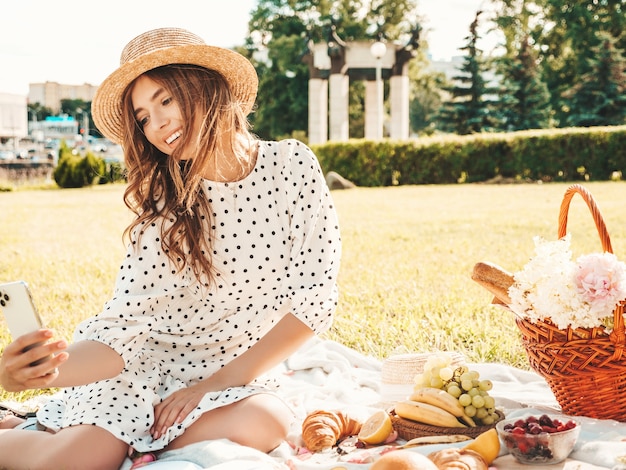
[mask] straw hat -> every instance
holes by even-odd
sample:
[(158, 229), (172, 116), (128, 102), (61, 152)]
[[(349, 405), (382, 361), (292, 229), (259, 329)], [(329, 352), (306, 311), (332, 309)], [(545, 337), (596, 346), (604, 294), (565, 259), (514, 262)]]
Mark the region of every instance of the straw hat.
[(146, 32), (132, 39), (122, 51), (119, 68), (106, 78), (97, 90), (92, 102), (92, 115), (96, 126), (101, 133), (114, 142), (122, 143), (122, 95), (132, 81), (145, 72), (158, 67), (171, 64), (190, 64), (200, 66), (217, 71), (225, 78), (235, 98), (240, 102), (245, 113), (250, 113), (255, 102), (258, 85), (258, 78), (255, 70), (250, 61), (240, 54), (228, 49), (208, 45), (198, 36), (181, 28), (162, 28)]

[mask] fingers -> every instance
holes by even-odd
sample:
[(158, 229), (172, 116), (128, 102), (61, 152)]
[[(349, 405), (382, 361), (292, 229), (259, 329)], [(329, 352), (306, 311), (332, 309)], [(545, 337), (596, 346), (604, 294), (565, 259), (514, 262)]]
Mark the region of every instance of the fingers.
[(64, 351), (68, 346), (67, 342), (63, 340), (47, 342), (53, 337), (53, 331), (46, 329), (42, 329), (18, 338), (5, 349), (0, 361), (0, 383), (6, 391), (15, 392), (36, 388), (49, 388), (60, 373), (58, 369), (70, 356)]
[(54, 333), (51, 329), (40, 329), (29, 333), (28, 333), (17, 338), (5, 348), (4, 354), (18, 354), (33, 347), (35, 345), (45, 343), (53, 337)]
[(151, 433), (154, 439), (158, 439), (164, 435), (169, 427), (182, 422), (195, 407), (198, 404), (193, 399), (194, 395), (185, 393), (177, 394), (175, 393), (167, 398), (162, 402), (155, 406), (155, 421), (151, 429)]
[(65, 340), (61, 340), (48, 343), (36, 343), (28, 346), (22, 355), (22, 360), (32, 366), (36, 366), (57, 357), (59, 359), (55, 361), (55, 365), (49, 364), (50, 370), (61, 365), (59, 361), (63, 362), (67, 359), (68, 355), (60, 355), (69, 346)]
[(151, 431), (154, 439), (158, 439), (166, 433), (167, 429), (176, 423), (179, 413), (179, 406), (177, 406), (171, 395), (170, 397), (155, 407), (155, 421)]

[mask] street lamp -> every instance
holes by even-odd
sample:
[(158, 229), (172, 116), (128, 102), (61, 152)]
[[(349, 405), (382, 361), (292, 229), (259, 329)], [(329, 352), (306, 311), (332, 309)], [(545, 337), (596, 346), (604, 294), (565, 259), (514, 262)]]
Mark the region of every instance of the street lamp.
[(387, 49), (385, 44), (380, 41), (375, 41), (370, 48), (370, 52), (376, 60), (376, 75), (377, 97), (377, 116), (376, 139), (383, 139), (383, 104), (384, 100), (383, 93), (382, 68), (382, 58), (386, 53)]

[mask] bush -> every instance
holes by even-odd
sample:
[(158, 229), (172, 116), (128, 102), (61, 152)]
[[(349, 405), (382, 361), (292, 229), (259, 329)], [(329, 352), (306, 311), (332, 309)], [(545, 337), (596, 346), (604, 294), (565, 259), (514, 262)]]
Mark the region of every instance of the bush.
[(90, 151), (83, 157), (79, 155), (75, 155), (68, 149), (62, 149), (58, 164), (54, 171), (53, 176), (58, 186), (64, 188), (78, 188), (92, 185), (105, 175), (106, 167), (104, 160), (95, 156)]
[(325, 172), (334, 171), (360, 186), (386, 186), (402, 184), (442, 184), (485, 181), (498, 176), (520, 180), (563, 181), (590, 180), (603, 181), (610, 180), (613, 175), (626, 172), (626, 126), (578, 128), (481, 134), (462, 136), (453, 135), (423, 138), (406, 141), (390, 141), (352, 140), (348, 142), (333, 142), (312, 146)]

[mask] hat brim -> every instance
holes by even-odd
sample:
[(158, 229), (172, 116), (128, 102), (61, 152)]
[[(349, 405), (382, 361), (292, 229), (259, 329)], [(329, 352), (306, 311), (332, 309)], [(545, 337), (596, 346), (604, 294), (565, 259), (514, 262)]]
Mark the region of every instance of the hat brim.
[(147, 71), (166, 65), (177, 64), (188, 64), (200, 66), (219, 72), (226, 80), (236, 101), (240, 103), (246, 115), (252, 111), (258, 88), (258, 77), (254, 68), (250, 61), (240, 54), (231, 50), (207, 45), (183, 45), (165, 49), (161, 49), (141, 56), (136, 59), (121, 66), (104, 80), (97, 90), (92, 101), (92, 116), (97, 129), (110, 140), (116, 143), (122, 143), (122, 98), (126, 89), (132, 81)]

